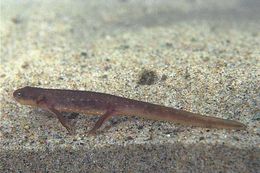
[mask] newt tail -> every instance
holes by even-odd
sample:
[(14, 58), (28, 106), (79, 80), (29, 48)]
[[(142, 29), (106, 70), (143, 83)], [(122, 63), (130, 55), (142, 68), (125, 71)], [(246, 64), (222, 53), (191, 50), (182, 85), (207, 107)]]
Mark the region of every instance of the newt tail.
[(246, 125), (236, 121), (206, 116), (186, 111), (158, 105), (126, 98), (108, 94), (89, 91), (68, 90), (56, 89), (48, 89), (32, 87), (26, 87), (16, 90), (13, 94), (15, 100), (24, 105), (28, 105), (41, 108), (47, 110), (52, 113), (69, 132), (73, 132), (73, 129), (66, 118), (60, 112), (74, 112), (99, 115), (102, 115), (90, 131), (90, 133), (95, 133), (102, 125), (106, 121), (113, 116), (125, 115), (129, 116), (133, 116), (133, 115), (148, 119), (166, 121), (188, 125), (197, 126), (207, 128), (230, 129), (246, 129)]
[(168, 107), (147, 103), (144, 104), (146, 105), (139, 106), (135, 106), (136, 110), (131, 111), (132, 114), (149, 119), (166, 121), (171, 122), (178, 123), (184, 125), (188, 125), (201, 127), (206, 128), (227, 129), (246, 129), (246, 125), (242, 123), (233, 120), (229, 120), (220, 118), (201, 115), (196, 113), (192, 113), (184, 110), (180, 110)]

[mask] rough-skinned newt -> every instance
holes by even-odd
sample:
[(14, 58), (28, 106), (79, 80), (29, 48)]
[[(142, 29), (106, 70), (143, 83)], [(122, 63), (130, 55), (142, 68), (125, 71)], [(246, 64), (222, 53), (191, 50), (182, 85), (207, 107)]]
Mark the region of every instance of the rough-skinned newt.
[(146, 102), (126, 98), (108, 94), (89, 91), (54, 89), (46, 89), (26, 86), (26, 87), (14, 91), (13, 95), (16, 101), (24, 105), (28, 105), (41, 108), (50, 111), (53, 115), (57, 117), (60, 122), (70, 133), (74, 130), (66, 118), (62, 116), (61, 112), (74, 112), (99, 115), (102, 115), (90, 131), (90, 133), (95, 133), (98, 128), (108, 119), (113, 116), (125, 115), (130, 116), (137, 116), (148, 119), (173, 122), (185, 125), (197, 126), (207, 128), (230, 129), (245, 129), (246, 125), (236, 121), (206, 116), (186, 111), (158, 105)]

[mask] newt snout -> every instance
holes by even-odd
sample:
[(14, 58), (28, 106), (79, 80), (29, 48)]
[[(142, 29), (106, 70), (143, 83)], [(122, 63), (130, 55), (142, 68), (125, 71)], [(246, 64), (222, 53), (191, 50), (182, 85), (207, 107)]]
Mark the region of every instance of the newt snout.
[(13, 92), (13, 96), (17, 102), (21, 103), (19, 104), (28, 105), (35, 106), (35, 102), (36, 98), (37, 95), (32, 91), (31, 87), (26, 86), (26, 87), (21, 88), (16, 90)]

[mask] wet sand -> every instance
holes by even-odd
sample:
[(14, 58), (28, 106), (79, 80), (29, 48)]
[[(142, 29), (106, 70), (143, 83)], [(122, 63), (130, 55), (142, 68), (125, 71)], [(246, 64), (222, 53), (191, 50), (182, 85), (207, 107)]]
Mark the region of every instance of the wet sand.
[[(1, 35), (0, 68), (0, 111), (0, 168), (5, 172), (31, 172), (35, 171), (50, 172), (64, 171), (75, 172), (86, 170), (93, 172), (109, 172), (113, 171), (134, 172), (192, 172), (255, 172), (259, 169), (260, 149), (260, 94), (260, 25), (258, 8), (260, 4), (256, 1), (250, 1), (246, 4), (239, 1), (228, 2), (224, 1), (202, 3), (185, 1), (181, 2), (166, 1), (162, 3), (150, 1), (109, 1), (90, 2), (78, 1), (46, 1), (42, 2), (36, 1), (24, 2), (8, 1), (1, 3), (1, 16), (0, 31)], [(67, 114), (76, 124), (77, 135), (70, 136), (62, 126), (48, 112), (20, 105), (12, 97), (12, 92), (16, 89), (27, 85), (50, 88), (76, 89), (103, 92), (186, 110), (212, 116), (240, 121), (248, 126), (247, 131), (235, 131), (195, 128), (164, 122), (149, 121), (134, 117), (114, 117), (104, 125), (97, 136), (88, 136), (87, 132), (99, 117), (80, 114)]]

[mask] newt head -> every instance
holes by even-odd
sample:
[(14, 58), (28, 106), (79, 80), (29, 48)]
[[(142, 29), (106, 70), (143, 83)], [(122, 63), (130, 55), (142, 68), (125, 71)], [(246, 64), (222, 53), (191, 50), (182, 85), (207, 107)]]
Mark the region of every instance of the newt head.
[(15, 99), (15, 100), (21, 104), (26, 105), (36, 106), (37, 105), (37, 101), (38, 95), (33, 89), (34, 88), (30, 87), (27, 86), (16, 90), (13, 92), (13, 96)]

